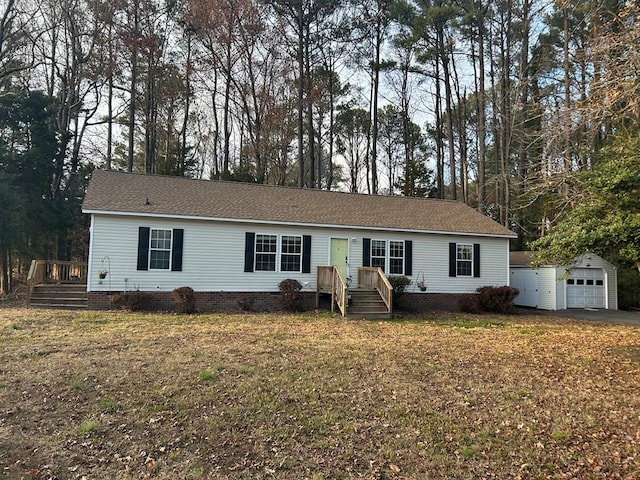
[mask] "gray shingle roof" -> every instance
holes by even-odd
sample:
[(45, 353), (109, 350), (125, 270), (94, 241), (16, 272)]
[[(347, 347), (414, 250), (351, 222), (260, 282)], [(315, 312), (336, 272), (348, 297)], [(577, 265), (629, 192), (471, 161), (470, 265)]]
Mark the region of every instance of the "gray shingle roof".
[(509, 253), (510, 263), (511, 266), (530, 266), (533, 260), (533, 256), (532, 252), (526, 251), (512, 251)]
[(456, 233), (469, 233), (494, 236), (515, 236), (513, 232), (465, 204), (454, 201), (394, 196), (379, 196), (230, 182), (224, 182), (98, 170), (93, 175), (83, 205), (85, 213), (112, 213), (205, 218), (298, 224), (345, 226), (399, 230)]

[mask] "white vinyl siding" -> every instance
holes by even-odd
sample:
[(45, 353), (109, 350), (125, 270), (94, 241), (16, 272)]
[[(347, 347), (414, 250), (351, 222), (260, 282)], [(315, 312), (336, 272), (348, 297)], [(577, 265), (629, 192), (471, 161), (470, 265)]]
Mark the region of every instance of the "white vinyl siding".
[[(354, 228), (346, 229), (309, 226), (256, 225), (252, 223), (187, 220), (94, 214), (91, 235), (89, 290), (115, 291), (130, 290), (170, 291), (177, 287), (188, 286), (197, 291), (245, 292), (250, 291), (278, 292), (278, 283), (286, 278), (296, 279), (302, 283), (305, 291), (315, 291), (317, 266), (328, 264), (331, 237), (349, 238), (349, 276), (357, 279), (357, 267), (362, 264), (362, 246), (364, 238), (376, 238), (391, 242), (412, 241), (413, 278), (420, 273), (429, 287), (428, 293), (473, 293), (479, 287), (485, 285), (508, 285), (508, 238), (503, 238), (397, 232), (379, 232)], [(246, 232), (276, 236), (279, 242), (283, 236), (301, 237), (311, 235), (311, 273), (271, 271), (244, 272)], [(136, 271), (138, 228), (141, 224), (156, 229), (179, 228), (184, 229), (182, 272), (160, 271)], [(481, 264), (482, 278), (465, 277), (449, 278), (448, 249), (450, 243), (481, 243)], [(99, 261), (106, 256), (110, 257), (111, 266), (109, 278), (111, 283), (98, 284)], [(419, 291), (411, 285), (408, 292)], [(278, 262), (276, 270), (281, 269)]]

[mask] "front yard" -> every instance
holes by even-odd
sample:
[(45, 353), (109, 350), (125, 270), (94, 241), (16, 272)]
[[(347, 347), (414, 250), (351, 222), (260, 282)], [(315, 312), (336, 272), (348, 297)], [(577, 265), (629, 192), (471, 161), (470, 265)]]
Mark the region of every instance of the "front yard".
[(314, 315), (203, 315), (195, 316), (0, 309), (0, 468), (5, 478), (170, 479), (308, 478), (421, 479), (531, 478), (630, 479), (640, 478), (640, 328), (567, 322), (548, 317), (507, 317), (442, 314), (409, 321), (354, 321)]

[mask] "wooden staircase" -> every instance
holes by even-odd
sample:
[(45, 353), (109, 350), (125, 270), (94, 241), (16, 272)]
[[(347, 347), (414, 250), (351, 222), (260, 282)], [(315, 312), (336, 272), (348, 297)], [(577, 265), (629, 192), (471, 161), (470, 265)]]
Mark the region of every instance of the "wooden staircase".
[(83, 284), (40, 284), (34, 286), (29, 299), (29, 307), (39, 308), (88, 309), (87, 287)]
[(347, 284), (336, 266), (331, 265), (327, 266), (317, 266), (317, 307), (319, 303), (319, 294), (331, 294), (331, 312), (337, 306), (341, 315), (357, 318), (392, 318), (392, 302), (393, 288), (381, 269), (377, 267), (358, 267), (357, 287), (348, 288)]
[(350, 298), (347, 308), (347, 316), (352, 318), (383, 319), (388, 319), (392, 317), (391, 313), (387, 307), (380, 293), (375, 288), (357, 288), (347, 290)]

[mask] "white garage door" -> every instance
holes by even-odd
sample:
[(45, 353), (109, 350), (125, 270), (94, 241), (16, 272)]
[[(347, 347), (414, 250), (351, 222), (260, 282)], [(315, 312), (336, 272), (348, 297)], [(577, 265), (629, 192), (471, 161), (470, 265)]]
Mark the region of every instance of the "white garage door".
[(604, 273), (602, 269), (592, 268), (576, 268), (571, 271), (571, 276), (567, 279), (566, 288), (567, 308), (605, 308), (605, 300)]

